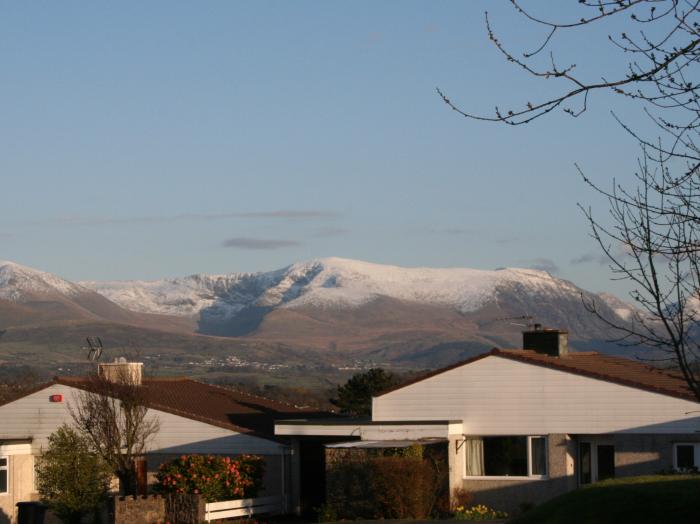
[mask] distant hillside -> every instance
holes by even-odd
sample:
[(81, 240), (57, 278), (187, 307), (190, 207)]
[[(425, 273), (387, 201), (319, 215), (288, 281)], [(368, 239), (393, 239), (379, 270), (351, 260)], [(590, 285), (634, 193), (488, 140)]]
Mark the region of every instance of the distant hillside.
[(630, 351), (603, 343), (614, 334), (584, 308), (581, 297), (596, 302), (603, 315), (624, 323), (633, 309), (614, 297), (596, 295), (542, 271), (512, 268), (491, 271), (460, 268), (404, 268), (336, 258), (298, 263), (273, 272), (202, 275), (152, 281), (98, 282), (73, 283), (50, 274), (9, 262), (0, 262), (0, 360), (14, 361), (44, 355), (49, 360), (80, 360), (84, 336), (99, 335), (116, 351), (138, 350), (142, 355), (163, 354), (169, 366), (192, 360), (219, 359), (217, 366), (301, 365), (346, 367), (388, 365), (410, 368), (441, 366), (494, 347), (520, 347), (520, 332), (529, 321), (569, 330), (573, 346), (623, 354)]
[(574, 339), (601, 340), (610, 336), (608, 329), (584, 309), (581, 296), (597, 302), (602, 313), (623, 323), (621, 302), (610, 308), (611, 296), (601, 297), (542, 271), (512, 268), (491, 271), (460, 268), (405, 268), (337, 258), (328, 258), (295, 264), (276, 271), (260, 273), (235, 273), (224, 275), (201, 275), (153, 281), (87, 282), (83, 284), (129, 310), (174, 315), (196, 319), (199, 333), (235, 337), (249, 337), (317, 348), (340, 348), (352, 351), (377, 349), (419, 342), (421, 346), (463, 341), (486, 345), (519, 344), (518, 317), (531, 316), (537, 322), (570, 330)]

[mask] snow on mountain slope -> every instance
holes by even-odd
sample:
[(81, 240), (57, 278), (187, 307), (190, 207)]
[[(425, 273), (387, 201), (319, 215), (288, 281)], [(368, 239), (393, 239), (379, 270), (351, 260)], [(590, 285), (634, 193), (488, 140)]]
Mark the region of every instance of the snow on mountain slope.
[(608, 293), (602, 292), (598, 294), (598, 295), (608, 307), (610, 307), (618, 316), (624, 320), (631, 320), (635, 312), (634, 307), (615, 296)]
[(524, 269), (481, 270), (461, 268), (436, 269), (432, 268), (406, 268), (338, 258), (325, 258), (295, 264), (280, 270), (262, 273), (235, 273), (224, 275), (196, 275), (180, 278), (153, 281), (81, 282), (83, 286), (94, 290), (127, 309), (144, 312), (186, 316), (196, 315), (204, 310), (221, 318), (234, 316), (243, 309), (251, 307), (276, 307), (293, 308), (303, 306), (330, 307), (358, 307), (382, 296), (409, 302), (452, 306), (463, 312), (475, 311), (488, 302), (496, 300), (499, 293), (505, 290), (518, 291), (541, 297), (579, 296), (581, 290), (569, 282), (555, 278), (543, 271)]
[(89, 291), (89, 290), (54, 275), (9, 261), (0, 261), (0, 299), (9, 300), (15, 302), (20, 302), (26, 299), (49, 294), (57, 294), (72, 297)]

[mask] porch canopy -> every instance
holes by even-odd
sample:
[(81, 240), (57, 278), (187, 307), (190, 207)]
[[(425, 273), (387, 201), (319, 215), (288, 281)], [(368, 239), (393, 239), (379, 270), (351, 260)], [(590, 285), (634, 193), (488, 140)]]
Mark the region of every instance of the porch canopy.
[(462, 435), (462, 421), (450, 421), (446, 420), (428, 421), (373, 421), (365, 419), (337, 418), (328, 419), (307, 419), (279, 420), (275, 422), (275, 435), (282, 436), (302, 437), (306, 436), (327, 437), (349, 437), (364, 441), (413, 441), (427, 439), (446, 439), (451, 435)]
[(403, 448), (408, 448), (414, 445), (427, 445), (443, 443), (449, 440), (442, 438), (425, 438), (427, 439), (411, 440), (382, 440), (360, 441), (343, 442), (324, 445), (326, 448), (341, 449), (380, 449)]

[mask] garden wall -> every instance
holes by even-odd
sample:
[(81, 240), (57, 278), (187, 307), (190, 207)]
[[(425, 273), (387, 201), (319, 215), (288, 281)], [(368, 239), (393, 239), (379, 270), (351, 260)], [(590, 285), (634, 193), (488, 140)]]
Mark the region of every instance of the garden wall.
[(170, 522), (180, 524), (198, 524), (204, 521), (205, 503), (199, 495), (178, 494), (165, 496), (155, 495), (144, 497), (114, 497), (113, 524), (155, 524), (161, 522)]

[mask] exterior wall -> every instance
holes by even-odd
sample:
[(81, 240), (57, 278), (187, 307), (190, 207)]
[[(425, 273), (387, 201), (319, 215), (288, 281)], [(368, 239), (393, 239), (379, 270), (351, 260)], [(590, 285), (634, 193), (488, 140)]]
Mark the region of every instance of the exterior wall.
[[(549, 434), (548, 439), (548, 460), (549, 474), (547, 479), (471, 479), (464, 477), (465, 459), (463, 449), (457, 449), (464, 436), (460, 435), (450, 436), (450, 489), (462, 488), (473, 495), (476, 503), (481, 503), (511, 513), (519, 511), (521, 503), (541, 503), (552, 497), (577, 488), (578, 484), (576, 460), (578, 438), (562, 434)], [(680, 442), (700, 442), (700, 434), (655, 435), (621, 434), (596, 436), (594, 440), (615, 445), (615, 477), (621, 477), (656, 474), (672, 470), (673, 464), (673, 444)], [(587, 441), (590, 436), (582, 436)]]
[(615, 469), (616, 477), (633, 476), (655, 474), (671, 470), (673, 466), (673, 444), (680, 442), (700, 442), (700, 434), (676, 435), (612, 435), (612, 442), (615, 447)]
[(373, 421), (462, 420), (464, 434), (483, 435), (509, 435), (566, 433), (571, 434), (608, 434), (612, 433), (669, 434), (692, 433), (700, 429), (699, 403), (693, 402), (544, 367), (515, 361), (494, 355), (447, 371), (373, 399)]
[[(33, 467), (34, 465), (33, 456), (26, 454), (13, 454), (8, 456), (9, 488), (9, 493), (5, 494), (0, 494), (0, 524), (12, 523), (16, 522), (17, 511), (16, 506), (16, 502), (32, 500), (37, 497), (33, 497), (34, 487)], [(7, 452), (0, 451), (0, 456)], [(0, 446), (1, 451), (5, 446)]]
[(463, 447), (458, 447), (464, 436), (450, 436), (450, 487), (453, 494), (455, 488), (462, 488), (473, 495), (475, 503), (482, 503), (499, 510), (511, 513), (518, 511), (523, 503), (540, 503), (548, 499), (576, 488), (577, 484), (574, 473), (575, 443), (567, 434), (549, 434), (548, 439), (548, 477), (544, 479), (532, 478), (506, 479), (502, 478), (486, 479), (471, 479), (464, 476), (466, 459)]

